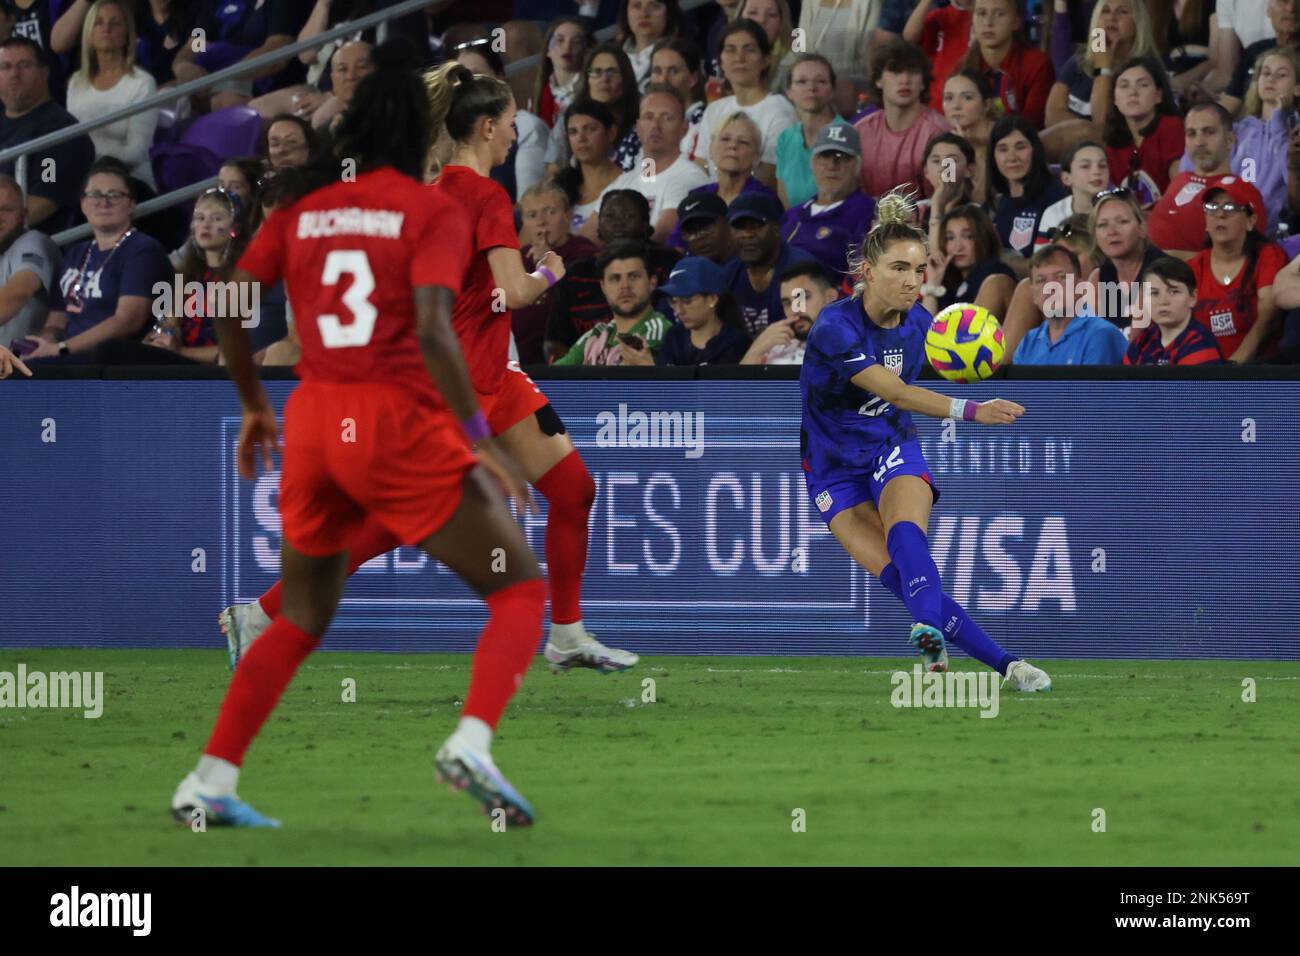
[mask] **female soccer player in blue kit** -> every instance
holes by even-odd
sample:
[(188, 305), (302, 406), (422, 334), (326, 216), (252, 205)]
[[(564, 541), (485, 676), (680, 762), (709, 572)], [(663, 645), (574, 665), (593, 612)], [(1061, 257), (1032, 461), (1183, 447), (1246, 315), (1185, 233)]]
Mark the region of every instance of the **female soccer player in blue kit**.
[(1001, 398), (981, 403), (949, 398), (913, 384), (925, 363), (924, 342), (933, 316), (916, 300), (927, 268), (926, 234), (912, 225), (914, 205), (910, 196), (896, 189), (879, 202), (877, 224), (863, 241), (854, 295), (823, 308), (810, 333), (801, 373), (802, 411), (801, 446), (808, 490), (817, 509), (845, 550), (905, 604), (915, 620), (909, 640), (924, 654), (928, 670), (947, 670), (947, 641), (996, 670), (1023, 691), (1050, 691), (1050, 677), (1042, 670), (1001, 649), (945, 592), (926, 537), (931, 508), (940, 495), (930, 476), (910, 413), (915, 412), (990, 425), (1013, 423), (1026, 409)]

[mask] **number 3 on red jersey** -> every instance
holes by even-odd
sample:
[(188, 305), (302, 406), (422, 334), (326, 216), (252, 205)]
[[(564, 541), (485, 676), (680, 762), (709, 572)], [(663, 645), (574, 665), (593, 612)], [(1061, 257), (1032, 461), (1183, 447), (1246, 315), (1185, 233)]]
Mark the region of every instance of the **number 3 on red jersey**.
[(344, 348), (364, 346), (370, 342), (379, 312), (369, 300), (369, 294), (375, 290), (375, 281), (366, 252), (359, 250), (334, 250), (329, 252), (325, 260), (321, 282), (326, 287), (337, 285), (342, 275), (352, 275), (353, 282), (340, 301), (351, 312), (352, 320), (345, 325), (336, 314), (320, 314), (317, 319), (323, 345), (327, 348)]

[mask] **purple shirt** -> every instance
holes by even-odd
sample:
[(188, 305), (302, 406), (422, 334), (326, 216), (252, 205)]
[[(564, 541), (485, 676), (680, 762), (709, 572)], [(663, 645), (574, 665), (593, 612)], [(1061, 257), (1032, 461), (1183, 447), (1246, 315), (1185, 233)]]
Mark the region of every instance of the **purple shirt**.
[(781, 224), (780, 234), (783, 241), (810, 254), (839, 275), (846, 274), (848, 270), (847, 259), (850, 247), (859, 248), (869, 229), (875, 212), (875, 201), (860, 190), (854, 192), (837, 205), (814, 214), (812, 208), (816, 198), (787, 210)]

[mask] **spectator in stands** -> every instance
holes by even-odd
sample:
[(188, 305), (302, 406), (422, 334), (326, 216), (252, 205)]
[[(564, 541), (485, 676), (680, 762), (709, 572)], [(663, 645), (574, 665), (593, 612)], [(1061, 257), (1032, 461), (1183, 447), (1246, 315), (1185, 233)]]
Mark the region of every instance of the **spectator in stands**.
[(58, 249), (48, 236), (26, 226), (26, 211), (18, 185), (9, 175), (0, 175), (0, 346), (8, 346), (14, 341), (35, 333), (44, 326), (55, 281), (62, 271), (61, 260)]
[(780, 283), (775, 278), (795, 263), (813, 258), (807, 253), (780, 240), (782, 210), (779, 201), (774, 196), (751, 193), (737, 198), (729, 207), (728, 219), (735, 238), (737, 254), (723, 269), (724, 288), (734, 296), (740, 309), (747, 338), (756, 335), (768, 324), (782, 315), (780, 303)]
[(1132, 58), (1155, 57), (1158, 53), (1145, 0), (1103, 0), (1094, 6), (1087, 39), (1057, 72), (1046, 106), (1046, 127), (1041, 136), (1051, 158), (1059, 157), (1074, 143), (1083, 138), (1100, 139), (1105, 134), (1103, 120), (1113, 103), (1115, 68)]
[(835, 273), (847, 274), (849, 270), (847, 259), (849, 249), (858, 247), (871, 226), (875, 212), (875, 200), (862, 191), (859, 167), (861, 162), (860, 143), (856, 132), (848, 125), (828, 124), (819, 134), (812, 150), (812, 162), (817, 192), (810, 200), (786, 210), (779, 232), (783, 241), (806, 252)]
[[(53, 98), (61, 104), (64, 100), (67, 72), (66, 65), (53, 45), (54, 21), (55, 8), (51, 0), (9, 0), (9, 5), (15, 18), (10, 36), (24, 37), (36, 44), (43, 54), (43, 61), (49, 69), (47, 84)], [(79, 27), (73, 32), (72, 45), (76, 42), (80, 32)]]
[(1039, 235), (1045, 238), (1064, 221), (1075, 215), (1086, 215), (1091, 211), (1093, 198), (1111, 185), (1109, 162), (1106, 149), (1099, 143), (1089, 140), (1083, 140), (1074, 144), (1063, 157), (1061, 177), (1064, 185), (1070, 189), (1070, 194), (1046, 209), (1039, 223)]
[(252, 100), (248, 105), (266, 119), (285, 113), (291, 113), (309, 120), (314, 129), (333, 128), (340, 120), (342, 114), (349, 104), (360, 80), (373, 71), (373, 46), (367, 42), (358, 40), (348, 42), (334, 50), (329, 59), (329, 91), (313, 85), (297, 85), (276, 90)]
[(574, 100), (588, 50), (595, 42), (586, 21), (578, 16), (563, 16), (551, 22), (546, 31), (543, 44), (544, 53), (538, 73), (533, 101), (538, 116), (553, 129), (566, 109)]
[(712, 19), (705, 35), (704, 51), (706, 58), (704, 65), (705, 73), (712, 79), (721, 78), (721, 70), (718, 55), (721, 45), (721, 34), (728, 24), (738, 19), (741, 7), (741, 0), (715, 0), (718, 14)]
[(244, 157), (233, 157), (224, 161), (218, 172), (218, 188), (234, 194), (239, 200), (244, 213), (250, 216), (255, 204), (255, 196), (263, 167), (261, 162), (257, 157), (248, 156)]
[[(1018, 282), (1002, 321), (1003, 341), (1008, 362), (1012, 359), (1019, 343), (1028, 331), (1040, 325), (1046, 320), (1040, 304), (1035, 298), (1035, 291), (1031, 277), (1027, 276)], [(1078, 279), (1076, 283), (1076, 296), (1091, 290), (1089, 280), (1096, 268), (1092, 235), (1088, 231), (1088, 215), (1078, 214), (1066, 220), (1048, 234), (1046, 243), (1065, 246), (1074, 253), (1079, 262)], [(1096, 309), (1089, 308), (1096, 315)]]
[[(1193, 170), (1177, 174), (1150, 213), (1150, 236), (1155, 245), (1174, 254), (1184, 253), (1184, 259), (1199, 250), (1206, 232), (1206, 223), (1200, 194), (1208, 187), (1218, 185), (1226, 178), (1236, 178), (1229, 163), (1235, 143), (1231, 115), (1218, 103), (1201, 103), (1190, 108), (1184, 122), (1185, 150), (1192, 163)], [(1261, 222), (1259, 227), (1266, 228), (1267, 223)]]
[(1143, 209), (1135, 193), (1127, 187), (1117, 187), (1102, 192), (1095, 198), (1089, 224), (1100, 261), (1097, 269), (1090, 277), (1090, 281), (1097, 290), (1098, 315), (1124, 330), (1132, 323), (1132, 307), (1139, 277), (1146, 266), (1166, 254), (1148, 239)]
[(950, 75), (959, 69), (969, 50), (972, 22), (972, 0), (955, 0), (947, 6), (937, 7), (932, 0), (922, 0), (916, 3), (902, 32), (903, 39), (920, 47), (932, 65), (932, 77), (930, 107), (938, 112), (943, 110), (944, 87)]
[(1050, 170), (1042, 144), (1032, 126), (1022, 116), (1005, 116), (996, 124), (990, 136), (987, 161), (997, 229), (1005, 247), (1025, 257), (1031, 253), (1042, 217), (1048, 208), (1070, 194)]
[[(364, 42), (368, 48), (393, 38), (401, 37), (411, 43), (417, 62), (428, 66), (427, 49), (423, 49), (419, 39), (424, 30), (424, 21), (421, 11), (396, 17), (363, 31), (359, 31), (300, 53), (297, 58), (307, 69), (306, 82), (308, 89), (326, 91), (332, 88), (333, 59), (342, 48), (353, 42)], [(333, 28), (394, 5), (395, 0), (316, 0), (310, 14), (296, 37), (297, 42), (308, 41)]]
[[(554, 181), (541, 181), (524, 193), (519, 202), (520, 220), (520, 242), (525, 270), (531, 272), (541, 257), (548, 251), (554, 251), (568, 264), (596, 256), (599, 248), (596, 243), (571, 233), (571, 206), (567, 194)], [(552, 308), (552, 294), (549, 290), (533, 304), (512, 310), (512, 327), (520, 362), (527, 365), (542, 364), (547, 361), (545, 350), (546, 325)]]
[(610, 189), (633, 189), (645, 195), (649, 204), (653, 226), (653, 240), (658, 243), (667, 240), (677, 225), (677, 207), (690, 191), (708, 184), (708, 179), (699, 166), (685, 159), (680, 152), (680, 144), (686, 130), (685, 103), (676, 89), (666, 85), (651, 85), (641, 99), (641, 113), (637, 128), (644, 150), (640, 167), (624, 174), (614, 181)]
[[(67, 108), (78, 122), (87, 122), (134, 104), (155, 94), (158, 88), (152, 75), (135, 65), (136, 34), (132, 12), (123, 0), (95, 0), (84, 19), (80, 49), (81, 68), (68, 81)], [(92, 131), (89, 135), (99, 157), (111, 156), (121, 160), (135, 177), (153, 189), (155, 184), (149, 154), (158, 120), (158, 109), (151, 109)]]
[(906, 186), (919, 194), (924, 192), (923, 159), (926, 145), (933, 136), (950, 128), (946, 118), (928, 107), (931, 64), (919, 47), (899, 39), (881, 49), (872, 66), (871, 84), (883, 105), (882, 109), (867, 116), (854, 124), (863, 146), (862, 178), (863, 188), (869, 196), (881, 196), (896, 186)]
[[(1289, 117), (1296, 108), (1297, 81), (1300, 77), (1300, 51), (1278, 48), (1264, 54), (1257, 60), (1258, 66), (1246, 96), (1241, 118), (1233, 126), (1236, 142), (1230, 162), (1231, 170), (1240, 177), (1249, 169), (1250, 179), (1262, 195), (1270, 223), (1276, 225), (1287, 208), (1287, 173), (1286, 154), (1289, 137)], [(1189, 157), (1184, 156), (1181, 168), (1188, 171), (1194, 168)]]
[(991, 220), (979, 206), (971, 204), (949, 208), (940, 221), (940, 242), (930, 253), (925, 284), (922, 290), (924, 305), (933, 315), (958, 302), (970, 302), (986, 308), (995, 316), (1004, 317), (1016, 284), (1015, 273), (1000, 259), (1001, 241)]
[(688, 255), (707, 258), (722, 267), (736, 254), (734, 237), (727, 219), (727, 205), (714, 193), (697, 191), (686, 198), (678, 208), (678, 234), (682, 241), (680, 248), (686, 249)]
[[(138, 6), (136, 59), (138, 66), (150, 73), (159, 87), (175, 81), (172, 64), (179, 47), (189, 39), (195, 12), (192, 5), (181, 0), (151, 0)], [(87, 0), (77, 0), (77, 4), (84, 5)]]
[(661, 41), (674, 38), (682, 34), (684, 30), (684, 18), (677, 0), (620, 0), (618, 28), (623, 50), (631, 62), (639, 91), (643, 94), (651, 81), (651, 59), (654, 46)]
[(1194, 306), (1197, 295), (1197, 278), (1187, 263), (1172, 257), (1161, 257), (1148, 264), (1143, 270), (1141, 277), (1145, 290), (1146, 305), (1150, 312), (1145, 325), (1134, 337), (1124, 358), (1124, 365), (1193, 365), (1222, 362), (1224, 357), (1218, 342), (1213, 334), (1194, 318)]
[(773, 91), (780, 92), (788, 86), (785, 63), (791, 52), (793, 25), (790, 7), (786, 0), (744, 0), (738, 17), (758, 23), (767, 36), (772, 48), (772, 68), (771, 87)]
[(971, 144), (976, 156), (972, 193), (976, 202), (987, 203), (988, 166), (987, 162), (989, 137), (1003, 109), (1002, 101), (997, 98), (984, 75), (975, 70), (963, 70), (948, 77), (943, 92), (943, 112), (953, 131)]
[(976, 0), (972, 12), (973, 27), (971, 47), (965, 61), (965, 67), (984, 72), (1009, 113), (1022, 117), (1035, 130), (1044, 127), (1047, 98), (1055, 78), (1054, 68), (1046, 55), (1030, 44), (1024, 32), (1025, 15), (1024, 0)]
[(629, 240), (620, 240), (605, 247), (597, 257), (596, 263), (603, 293), (613, 316), (611, 321), (598, 323), (582, 335), (566, 354), (556, 360), (555, 365), (654, 365), (671, 321), (652, 307), (654, 283), (644, 244)]
[[(595, 256), (566, 263), (566, 276), (551, 290), (552, 307), (546, 330), (547, 353), (554, 356), (566, 353), (583, 333), (599, 322), (609, 321), (611, 313), (600, 286), (601, 275), (597, 268)], [(605, 195), (600, 207), (598, 239), (605, 246), (621, 238), (647, 243), (651, 233), (648, 202), (641, 193), (629, 190), (610, 190)], [(650, 243), (646, 251), (655, 286), (662, 286), (681, 255), (673, 249)]]
[(1239, 364), (1272, 355), (1277, 346), (1274, 326), (1278, 311), (1273, 299), (1272, 281), (1289, 260), (1279, 247), (1267, 241), (1257, 225), (1263, 211), (1259, 192), (1242, 180), (1236, 179), (1205, 190), (1203, 196), (1208, 232), (1205, 248), (1189, 260), (1199, 290), (1194, 316), (1212, 332), (1228, 360)]
[[(738, 363), (748, 350), (749, 338), (743, 329), (739, 307), (727, 289), (728, 285), (721, 269), (712, 261), (699, 257), (688, 257), (678, 263), (661, 291), (669, 297), (678, 322), (669, 327), (656, 362), (660, 365), (713, 365)], [(773, 283), (779, 293), (780, 283)]]
[(798, 24), (804, 38), (805, 50), (822, 54), (829, 59), (838, 77), (835, 98), (838, 113), (851, 117), (857, 108), (858, 91), (853, 81), (859, 79), (865, 83), (873, 37), (883, 32), (877, 29), (884, 4), (883, 0), (804, 0), (801, 6)]
[(785, 97), (769, 90), (773, 68), (771, 44), (762, 28), (752, 21), (741, 19), (728, 25), (723, 31), (720, 58), (729, 94), (709, 104), (706, 109), (700, 134), (699, 151), (710, 156), (712, 139), (719, 135), (723, 123), (737, 111), (742, 110), (753, 120), (760, 132), (758, 147), (759, 161), (753, 173), (768, 186), (775, 188), (776, 142), (782, 130), (796, 121), (794, 108)]
[(716, 128), (710, 144), (710, 158), (714, 176), (713, 181), (700, 189), (714, 192), (729, 205), (742, 194), (756, 193), (777, 198), (773, 188), (757, 177), (755, 172), (761, 164), (761, 132), (758, 126), (746, 112), (738, 111), (724, 118)]
[(186, 291), (182, 302), (172, 301), (170, 311), (160, 317), (144, 340), (144, 344), (171, 351), (199, 363), (217, 363), (219, 352), (214, 319), (232, 317), (224, 312), (229, 303), (216, 301), (222, 294), (209, 284), (226, 282), (249, 239), (246, 217), (240, 200), (232, 193), (213, 188), (204, 192), (195, 203), (191, 224), (191, 237), (184, 250), (179, 268), (181, 287), (184, 291), (190, 282), (202, 284), (203, 293), (192, 296)]
[(689, 162), (695, 162), (700, 129), (706, 107), (704, 87), (704, 76), (701, 53), (693, 43), (680, 37), (660, 42), (654, 47), (651, 58), (651, 83), (656, 84), (666, 84), (678, 90), (687, 106), (686, 111), (687, 131), (680, 144), (680, 152)]
[(930, 234), (930, 249), (937, 249), (941, 239), (940, 224), (945, 213), (956, 206), (975, 202), (973, 196), (975, 161), (975, 151), (968, 141), (953, 132), (944, 132), (933, 137), (927, 145), (923, 160), (923, 172), (932, 198), (918, 202), (919, 225)]
[(1157, 201), (1177, 174), (1184, 143), (1184, 125), (1169, 87), (1168, 78), (1158, 60), (1147, 57), (1126, 61), (1116, 74), (1113, 100), (1106, 115), (1105, 143), (1112, 181), (1135, 189), (1148, 206)]
[(1176, 93), (1183, 92), (1196, 95), (1191, 89), (1214, 68), (1213, 54), (1216, 43), (1213, 22), (1215, 3), (1210, 0), (1176, 0), (1172, 2), (1162, 1), (1147, 3), (1158, 54), (1171, 78), (1171, 83)]
[[(5, 107), (0, 119), (0, 150), (20, 145), (41, 136), (76, 124), (75, 117), (51, 100), (48, 83), (49, 71), (42, 48), (30, 39), (16, 35), (0, 44), (0, 99)], [(26, 177), (28, 224), (51, 235), (67, 227), (77, 206), (78, 187), (94, 159), (94, 147), (89, 137), (84, 135), (27, 156)], [(7, 162), (0, 171), (13, 176), (14, 164)]]
[[(195, 23), (205, 41), (200, 45), (194, 40), (182, 45), (173, 62), (173, 72), (178, 81), (187, 82), (241, 62), (254, 60), (294, 42), (310, 15), (310, 7), (302, 0), (266, 0), (261, 4), (236, 5), (224, 0), (202, 0)], [(246, 104), (257, 94), (305, 81), (306, 69), (295, 59), (273, 63), (241, 78), (223, 81), (210, 91), (210, 109), (215, 110)]]
[(1122, 365), (1127, 344), (1124, 334), (1114, 325), (1096, 316), (1087, 305), (1086, 296), (1079, 296), (1085, 277), (1078, 256), (1067, 245), (1054, 243), (1039, 247), (1030, 260), (1030, 284), (1035, 308), (1044, 321), (1026, 333), (1014, 353), (1014, 364), (1063, 366), (1082, 365)]
[(95, 161), (85, 179), (82, 195), (82, 210), (94, 233), (91, 239), (71, 246), (64, 260), (64, 270), (44, 328), (26, 341), (36, 346), (28, 357), (32, 359), (83, 353), (114, 339), (137, 340), (148, 325), (156, 283), (170, 283), (172, 274), (167, 255), (155, 239), (131, 227), (134, 204), (129, 172), (121, 162), (108, 156)]
[[(492, 170), (491, 178), (500, 183), (513, 200), (543, 178), (546, 164), (545, 159), (548, 150), (550, 131), (539, 117), (522, 108), (517, 108), (514, 120), (516, 136), (505, 161)], [(459, 45), (454, 51), (456, 60), (478, 75), (490, 75), (506, 83), (505, 65), (501, 57), (492, 47), (492, 41), (488, 39), (477, 39)]]
[(305, 166), (320, 154), (319, 138), (308, 121), (301, 117), (288, 114), (282, 114), (273, 118), (267, 125), (263, 133), (262, 156), (271, 170)]
[(780, 277), (783, 318), (772, 322), (756, 337), (740, 361), (741, 365), (800, 365), (803, 361), (808, 334), (822, 308), (841, 297), (841, 290), (822, 266), (816, 262), (801, 262), (789, 267)]
[(1240, 108), (1248, 90), (1259, 59), (1274, 48), (1296, 49), (1300, 44), (1300, 0), (1269, 0), (1267, 12), (1275, 33), (1275, 38), (1260, 40), (1245, 49), (1231, 80), (1220, 98), (1220, 102), (1234, 117)]
[(1194, 77), (1191, 83), (1183, 84), (1178, 76), (1174, 82), (1176, 92), (1189, 94), (1195, 102), (1216, 96), (1227, 87), (1241, 60), (1244, 49), (1262, 40), (1276, 40), (1276, 34), (1267, 13), (1270, 0), (1216, 0), (1211, 10), (1216, 26), (1211, 32), (1211, 46), (1210, 67), (1202, 77)]
[(802, 204), (815, 196), (816, 188), (811, 162), (812, 149), (822, 128), (831, 123), (850, 125), (835, 113), (832, 105), (836, 84), (835, 73), (828, 58), (816, 53), (801, 53), (794, 58), (787, 74), (786, 94), (795, 107), (798, 123), (787, 127), (778, 136), (776, 146), (776, 173), (779, 197), (786, 207)]
[[(639, 115), (639, 91), (630, 61), (616, 42), (608, 41), (598, 45), (590, 51), (577, 87), (574, 103), (594, 101), (605, 106), (613, 120), (616, 130), (613, 160), (624, 173), (633, 169), (642, 148), (634, 127)], [(547, 153), (548, 172), (553, 176), (570, 163), (568, 136), (552, 136)]]
[(565, 112), (565, 124), (571, 165), (558, 172), (554, 178), (569, 195), (572, 207), (572, 228), (581, 235), (595, 240), (598, 228), (597, 215), (602, 197), (623, 171), (610, 157), (618, 136), (618, 127), (614, 117), (605, 105), (593, 100), (577, 100)]

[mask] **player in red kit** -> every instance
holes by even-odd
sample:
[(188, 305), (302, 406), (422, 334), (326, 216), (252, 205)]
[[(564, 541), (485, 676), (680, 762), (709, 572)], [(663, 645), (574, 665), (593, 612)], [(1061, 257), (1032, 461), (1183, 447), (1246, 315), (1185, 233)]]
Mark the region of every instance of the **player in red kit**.
[[(489, 616), (478, 643), (461, 721), (434, 758), (437, 776), (520, 825), (532, 823), (534, 811), (491, 761), (490, 742), (497, 722), (524, 677), (541, 636), (545, 594), (540, 569), (496, 484), (528, 506), (528, 491), (509, 452), (492, 439), (450, 321), (453, 295), (460, 287), (470, 240), (461, 216), (419, 181), (434, 138), (422, 81), (380, 47), (376, 72), (362, 81), (335, 137), (340, 154), (357, 160), (356, 181), (313, 184), (302, 171), (282, 174), (272, 188), (276, 206), (238, 264), (234, 281), (285, 282), (301, 340), (300, 383), (285, 405), (280, 497), (283, 588), (278, 614), (237, 669), (198, 767), (180, 783), (171, 810), (183, 822), (200, 809), (210, 824), (278, 826), (236, 796), (243, 756), (300, 665), (324, 636), (346, 583), (350, 544), (368, 523), (384, 528), (395, 544), (417, 545), (457, 573), (488, 604)], [(258, 446), (269, 469), (278, 440), (275, 416), (256, 376), (247, 335), (236, 321), (220, 323), (221, 348), (244, 408), (238, 455), (241, 476), (253, 479)]]
[[(456, 204), (459, 217), (469, 224), (471, 256), (452, 320), (466, 354), (474, 386), (492, 432), (548, 502), (545, 548), (551, 604), (551, 627), (544, 653), (554, 670), (588, 666), (605, 673), (627, 669), (638, 661), (638, 655), (600, 644), (584, 626), (580, 604), (582, 577), (587, 557), (588, 519), (596, 487), (560, 418), (535, 383), (508, 359), (512, 309), (532, 303), (564, 275), (564, 263), (552, 251), (540, 258), (536, 272), (525, 273), (508, 193), (486, 174), (505, 160), (515, 139), (513, 120), (516, 109), (509, 86), (490, 76), (476, 75), (454, 61), (425, 76), (436, 131), (445, 127), (454, 150), (431, 192)], [(234, 668), (242, 653), (274, 616), (280, 600), (277, 584), (256, 602), (226, 609), (219, 615)], [(400, 544), (382, 524), (371, 520), (360, 531), (350, 545), (350, 572)]]

